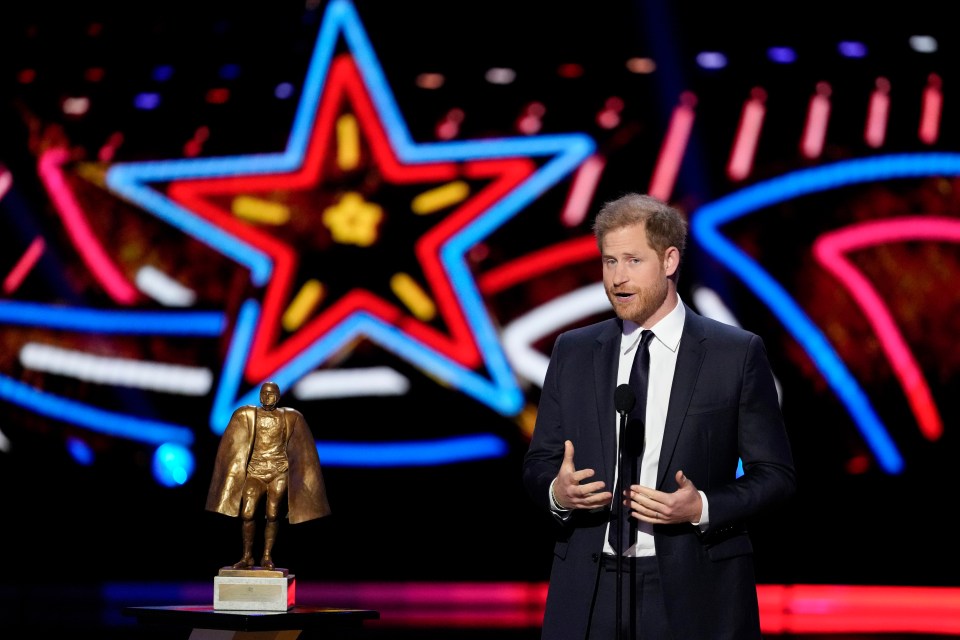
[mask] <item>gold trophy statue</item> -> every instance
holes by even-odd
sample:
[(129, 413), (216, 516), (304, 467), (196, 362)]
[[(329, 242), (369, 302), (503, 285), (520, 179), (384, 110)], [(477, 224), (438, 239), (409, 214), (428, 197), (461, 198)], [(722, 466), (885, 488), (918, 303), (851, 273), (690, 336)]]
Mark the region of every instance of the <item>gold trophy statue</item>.
[[(264, 382), (260, 390), (260, 406), (244, 405), (235, 410), (221, 438), (205, 506), (207, 510), (242, 519), (242, 557), (234, 565), (221, 569), (215, 581), (215, 609), (287, 610), (294, 605), (294, 577), (285, 569), (276, 569), (272, 556), (283, 508), (286, 503), (289, 523), (296, 524), (329, 515), (330, 510), (315, 441), (303, 415), (295, 409), (278, 406), (281, 391), (275, 382)], [(254, 546), (257, 528), (256, 516), (262, 503), (265, 517), (262, 554), (259, 566), (255, 565)], [(274, 599), (263, 595), (277, 592), (272, 580), (287, 584), (286, 597)]]

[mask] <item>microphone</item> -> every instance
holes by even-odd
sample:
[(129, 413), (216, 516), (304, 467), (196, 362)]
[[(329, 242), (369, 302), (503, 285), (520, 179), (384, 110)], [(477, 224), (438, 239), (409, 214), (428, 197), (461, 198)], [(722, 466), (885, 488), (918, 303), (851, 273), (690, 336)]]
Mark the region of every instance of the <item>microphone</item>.
[[(633, 410), (636, 403), (636, 396), (632, 387), (628, 384), (621, 384), (616, 388), (614, 397), (616, 409), (620, 417), (618, 446), (617, 450), (617, 474), (618, 494), (623, 495), (626, 485), (624, 479), (626, 462), (623, 450), (626, 438), (626, 426), (629, 412)], [(620, 554), (625, 536), (624, 530), (625, 514), (622, 500), (614, 500), (611, 507), (613, 517), (609, 526), (616, 528), (614, 535), (610, 541), (616, 553)], [(623, 565), (618, 560), (616, 568), (616, 591), (615, 595), (616, 609), (615, 627), (618, 638), (622, 617), (622, 579)], [(629, 536), (629, 531), (625, 534)]]
[(629, 384), (620, 384), (615, 391), (615, 406), (618, 413), (622, 415), (628, 414), (634, 408), (636, 401), (636, 396), (632, 388)]

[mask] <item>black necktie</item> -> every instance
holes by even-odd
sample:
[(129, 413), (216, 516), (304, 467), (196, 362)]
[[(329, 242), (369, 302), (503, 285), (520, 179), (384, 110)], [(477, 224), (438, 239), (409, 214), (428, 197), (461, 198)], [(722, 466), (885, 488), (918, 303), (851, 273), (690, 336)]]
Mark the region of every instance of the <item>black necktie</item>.
[[(629, 383), (635, 394), (636, 402), (628, 420), (624, 442), (620, 444), (623, 450), (624, 474), (624, 489), (639, 481), (641, 459), (643, 454), (646, 405), (650, 358), (648, 345), (654, 336), (653, 332), (645, 329), (641, 335), (630, 376)], [(637, 521), (630, 517), (630, 510), (623, 506), (620, 524), (620, 533), (621, 547), (619, 553), (623, 553), (635, 543)], [(611, 546), (615, 549), (617, 543), (614, 527), (610, 527)], [(620, 499), (624, 499), (621, 494)]]

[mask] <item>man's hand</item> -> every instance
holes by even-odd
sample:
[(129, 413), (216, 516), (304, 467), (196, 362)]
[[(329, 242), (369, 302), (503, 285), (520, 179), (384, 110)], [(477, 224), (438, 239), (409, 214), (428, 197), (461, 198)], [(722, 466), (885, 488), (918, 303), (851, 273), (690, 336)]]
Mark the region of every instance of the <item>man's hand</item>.
[(679, 470), (676, 475), (678, 489), (671, 493), (662, 492), (640, 485), (632, 485), (628, 491), (629, 499), (627, 505), (631, 510), (631, 515), (642, 521), (657, 524), (666, 524), (699, 522), (702, 510), (702, 501), (695, 485)]
[(604, 491), (605, 485), (603, 481), (597, 481), (581, 484), (583, 480), (593, 477), (595, 473), (593, 469), (585, 469), (577, 470), (574, 464), (574, 447), (572, 441), (566, 440), (564, 458), (553, 486), (554, 498), (563, 509), (593, 509), (609, 505), (613, 497), (611, 492)]

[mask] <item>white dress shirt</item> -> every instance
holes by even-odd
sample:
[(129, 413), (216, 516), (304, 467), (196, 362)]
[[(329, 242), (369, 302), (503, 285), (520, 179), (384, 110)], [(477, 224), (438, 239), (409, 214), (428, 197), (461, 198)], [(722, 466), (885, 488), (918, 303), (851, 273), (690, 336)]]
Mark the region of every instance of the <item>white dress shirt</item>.
[[(628, 383), (642, 330), (648, 328), (655, 334), (649, 345), (650, 361), (646, 406), (644, 447), (640, 471), (639, 485), (655, 488), (666, 418), (685, 316), (685, 307), (679, 299), (676, 307), (665, 317), (651, 327), (643, 327), (629, 320), (623, 322), (617, 385)], [(640, 521), (638, 525), (637, 542), (624, 553), (629, 556), (655, 556), (653, 524)], [(707, 504), (705, 495), (701, 492), (704, 508), (698, 525), (706, 526)], [(615, 472), (613, 491), (615, 500), (622, 499), (617, 493), (618, 483)], [(604, 553), (615, 554), (614, 550), (605, 537)], [(615, 413), (613, 417), (616, 427), (615, 432), (619, 440), (619, 414)]]
[[(655, 488), (667, 412), (685, 317), (685, 308), (678, 296), (677, 305), (668, 315), (649, 328), (655, 334), (649, 345), (650, 358), (645, 423), (644, 447), (639, 484)], [(624, 320), (621, 339), (617, 386), (628, 382), (643, 328), (630, 320)], [(654, 539), (652, 533), (653, 524), (638, 521), (638, 535), (636, 543), (624, 553), (628, 556), (655, 556)], [(699, 491), (703, 505), (700, 520), (692, 524), (703, 529), (709, 524), (708, 501), (703, 491)], [(550, 488), (550, 501), (553, 509), (559, 519), (566, 520), (572, 514), (571, 510), (561, 508), (553, 497), (553, 482)], [(611, 489), (615, 501), (624, 499), (618, 493), (617, 467), (615, 468), (614, 483)], [(604, 539), (604, 553), (614, 555), (614, 551), (609, 542), (609, 526)], [(619, 413), (613, 412), (614, 432), (619, 441)]]

